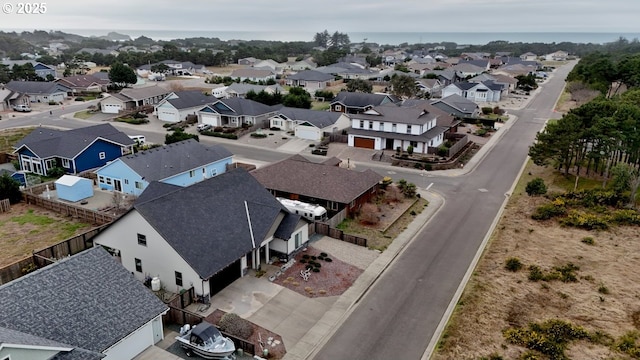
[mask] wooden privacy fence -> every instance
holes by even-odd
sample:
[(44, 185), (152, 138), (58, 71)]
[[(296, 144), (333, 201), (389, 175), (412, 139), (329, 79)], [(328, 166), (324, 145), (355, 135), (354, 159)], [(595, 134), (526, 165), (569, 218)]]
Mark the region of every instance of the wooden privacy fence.
[(100, 225), (107, 224), (115, 220), (117, 216), (92, 210), (47, 199), (28, 193), (23, 193), (23, 199), (28, 204), (33, 204), (67, 216), (73, 217), (85, 222)]
[(4, 199), (0, 200), (0, 213), (2, 213), (6, 212), (10, 210), (10, 203), (9, 199)]
[(323, 235), (360, 246), (367, 247), (367, 239), (360, 237), (354, 235), (346, 234), (341, 230), (331, 227), (327, 224), (315, 222), (315, 233)]

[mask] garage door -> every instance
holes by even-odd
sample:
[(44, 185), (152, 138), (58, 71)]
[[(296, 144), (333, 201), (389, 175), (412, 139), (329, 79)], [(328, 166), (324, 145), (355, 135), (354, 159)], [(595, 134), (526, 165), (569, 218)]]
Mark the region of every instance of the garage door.
[(121, 105), (117, 104), (102, 104), (102, 111), (103, 113), (116, 114), (121, 110)]
[(306, 126), (299, 126), (295, 128), (295, 136), (301, 139), (305, 139), (310, 140), (317, 141), (321, 140), (317, 130), (313, 128)]
[(213, 115), (202, 113), (201, 114), (201, 122), (204, 124), (208, 124), (214, 126), (219, 126), (218, 123), (218, 115)]
[(158, 108), (158, 113), (157, 115), (159, 120), (163, 121), (172, 122), (178, 122), (179, 120), (179, 116), (177, 112), (159, 109)]
[(239, 259), (233, 263), (226, 268), (222, 270), (212, 277), (211, 277), (209, 281), (210, 285), (210, 295), (213, 296), (236, 280), (241, 277), (241, 260)]
[(375, 147), (375, 140), (373, 139), (356, 137), (354, 139), (354, 146), (359, 148), (363, 148), (374, 149)]

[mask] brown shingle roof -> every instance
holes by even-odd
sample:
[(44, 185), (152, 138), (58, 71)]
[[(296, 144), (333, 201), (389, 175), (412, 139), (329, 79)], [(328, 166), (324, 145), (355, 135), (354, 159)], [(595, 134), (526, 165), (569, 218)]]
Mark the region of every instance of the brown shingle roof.
[(347, 204), (353, 201), (380, 182), (384, 177), (369, 169), (361, 172), (334, 166), (315, 163), (295, 158), (290, 158), (256, 170), (251, 173), (266, 189), (281, 191), (304, 196)]

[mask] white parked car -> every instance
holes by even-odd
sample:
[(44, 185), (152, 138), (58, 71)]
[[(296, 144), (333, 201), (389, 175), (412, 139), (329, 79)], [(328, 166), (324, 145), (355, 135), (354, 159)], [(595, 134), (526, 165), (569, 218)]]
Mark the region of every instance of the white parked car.
[(212, 126), (211, 124), (198, 124), (197, 127), (197, 131), (200, 132), (204, 131), (209, 130), (213, 127)]
[(31, 108), (27, 105), (23, 105), (23, 104), (21, 105), (17, 105), (13, 106), (14, 111), (21, 112), (31, 112)]

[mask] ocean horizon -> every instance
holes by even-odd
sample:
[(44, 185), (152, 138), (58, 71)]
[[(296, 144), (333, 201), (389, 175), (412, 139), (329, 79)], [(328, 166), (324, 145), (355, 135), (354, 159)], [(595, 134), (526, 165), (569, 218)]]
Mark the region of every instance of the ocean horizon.
[[(603, 44), (616, 41), (622, 37), (630, 41), (640, 38), (640, 33), (590, 32), (343, 32), (348, 35), (352, 43), (368, 42), (383, 45), (388, 45), (453, 42), (459, 45), (483, 45), (493, 41), (505, 41), (513, 43), (559, 43), (563, 42)], [(84, 36), (105, 36), (110, 31), (129, 36), (133, 39), (143, 36), (159, 41), (199, 37), (210, 38), (217, 38), (224, 41), (235, 40), (259, 40), (288, 42), (293, 41), (312, 42), (316, 32), (255, 31), (222, 31), (188, 30), (120, 30), (88, 29), (56, 29), (64, 32)], [(7, 29), (6, 31), (34, 31), (31, 29)]]

